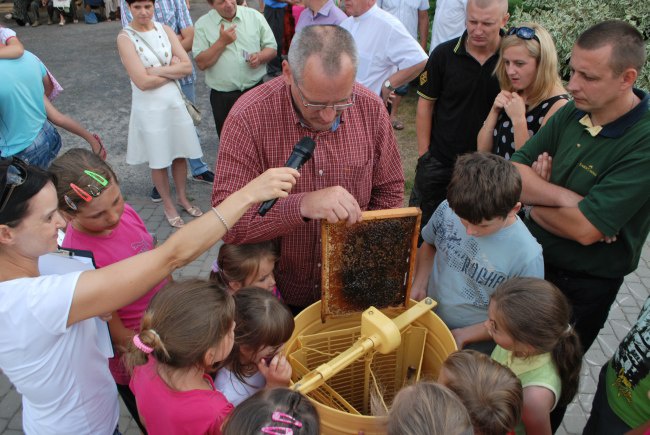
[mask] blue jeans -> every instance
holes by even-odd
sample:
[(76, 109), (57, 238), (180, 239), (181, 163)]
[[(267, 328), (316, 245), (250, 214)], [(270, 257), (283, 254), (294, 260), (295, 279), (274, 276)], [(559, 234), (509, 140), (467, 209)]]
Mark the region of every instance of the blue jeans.
[[(191, 173), (194, 176), (202, 174), (209, 170), (207, 164), (200, 157), (195, 159), (187, 159), (190, 167)], [(190, 83), (181, 84), (181, 88), (186, 98), (195, 104), (195, 99), (196, 99), (194, 83)], [(198, 137), (198, 131), (197, 134)]]
[(48, 168), (50, 164), (56, 157), (61, 147), (61, 138), (58, 132), (50, 122), (46, 119), (43, 126), (34, 140), (28, 147), (20, 152), (14, 155), (23, 160), (30, 165), (37, 166), (44, 169)]

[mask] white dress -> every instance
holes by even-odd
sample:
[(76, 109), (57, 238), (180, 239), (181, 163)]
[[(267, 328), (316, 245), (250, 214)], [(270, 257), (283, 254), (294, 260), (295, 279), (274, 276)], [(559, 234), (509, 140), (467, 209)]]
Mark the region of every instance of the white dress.
[[(132, 103), (129, 127), (126, 162), (135, 165), (148, 162), (151, 169), (162, 169), (170, 166), (175, 158), (198, 158), (202, 156), (200, 145), (192, 120), (188, 113), (178, 87), (173, 81), (155, 89), (141, 91), (131, 80), (132, 94)], [(172, 55), (170, 42), (165, 31), (160, 23), (154, 22), (154, 29), (136, 34), (126, 31), (126, 35), (131, 39), (145, 68), (161, 65), (158, 56), (168, 65)], [(157, 52), (158, 58), (142, 40), (143, 38)]]

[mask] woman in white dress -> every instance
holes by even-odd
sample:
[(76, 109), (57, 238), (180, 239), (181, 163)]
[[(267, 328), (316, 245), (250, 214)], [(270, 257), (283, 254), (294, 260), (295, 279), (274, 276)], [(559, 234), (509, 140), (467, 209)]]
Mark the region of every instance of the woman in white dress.
[(127, 0), (133, 19), (130, 25), (120, 32), (117, 39), (119, 54), (131, 80), (132, 92), (132, 103), (126, 161), (130, 164), (148, 163), (152, 171), (152, 180), (163, 201), (165, 215), (170, 225), (179, 228), (184, 224), (171, 197), (167, 168), (171, 165), (173, 178), (176, 186), (177, 203), (191, 216), (197, 217), (202, 214), (201, 210), (189, 202), (186, 196), (186, 177), (187, 173), (186, 158), (200, 158), (202, 153), (193, 123), (187, 111), (178, 86), (174, 81), (192, 73), (191, 61), (173, 31), (167, 26), (153, 21), (154, 0)]

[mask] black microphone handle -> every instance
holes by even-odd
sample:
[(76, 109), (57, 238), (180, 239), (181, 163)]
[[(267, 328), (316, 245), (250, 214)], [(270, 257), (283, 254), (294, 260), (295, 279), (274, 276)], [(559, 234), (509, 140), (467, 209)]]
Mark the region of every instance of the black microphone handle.
[(265, 216), (265, 215), (273, 206), (276, 202), (278, 198), (273, 198), (275, 199), (265, 201), (259, 208), (257, 213), (261, 216)]
[[(315, 145), (310, 137), (303, 137), (300, 141), (294, 148), (289, 158), (284, 166), (299, 170), (305, 162), (311, 158), (312, 151)], [(277, 198), (265, 201), (261, 205), (258, 210), (259, 216), (264, 216), (273, 206), (276, 202)], [(308, 150), (300, 147), (303, 142), (311, 142), (311, 149)]]
[[(289, 167), (298, 170), (306, 162), (303, 160), (303, 156), (292, 154), (289, 159), (285, 165), (285, 167)], [(264, 201), (258, 210), (258, 215), (263, 216), (273, 207), (277, 200), (277, 197), (275, 199)]]

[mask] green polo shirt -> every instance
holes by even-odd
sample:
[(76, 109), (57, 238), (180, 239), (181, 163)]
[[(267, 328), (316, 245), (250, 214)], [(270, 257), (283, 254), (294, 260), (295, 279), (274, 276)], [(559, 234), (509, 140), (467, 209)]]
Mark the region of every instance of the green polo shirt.
[(244, 57), (243, 52), (245, 51), (251, 54), (258, 52), (267, 47), (278, 49), (272, 32), (266, 20), (262, 14), (251, 8), (238, 6), (236, 14), (231, 22), (221, 17), (216, 10), (212, 9), (205, 15), (198, 19), (195, 25), (195, 33), (192, 50), (195, 57), (211, 46), (219, 39), (221, 24), (227, 29), (233, 25), (237, 26), (236, 32), (237, 38), (234, 42), (228, 45), (215, 64), (205, 70), (205, 82), (212, 89), (223, 92), (228, 92), (237, 90), (242, 91), (250, 88), (261, 80), (266, 73), (266, 63), (254, 69), (250, 68)]
[(605, 278), (619, 278), (636, 269), (650, 226), (650, 113), (648, 109), (648, 94), (636, 89), (635, 94), (643, 100), (634, 109), (606, 126), (594, 137), (579, 121), (586, 113), (576, 109), (573, 100), (559, 110), (510, 160), (530, 166), (542, 152), (548, 152), (553, 158), (550, 182), (562, 186), (585, 197), (577, 206), (587, 219), (606, 236), (617, 236), (617, 241), (610, 244), (599, 242), (586, 246), (552, 234), (543, 229), (531, 219), (525, 220), (528, 228), (542, 246), (546, 263), (559, 268)]

